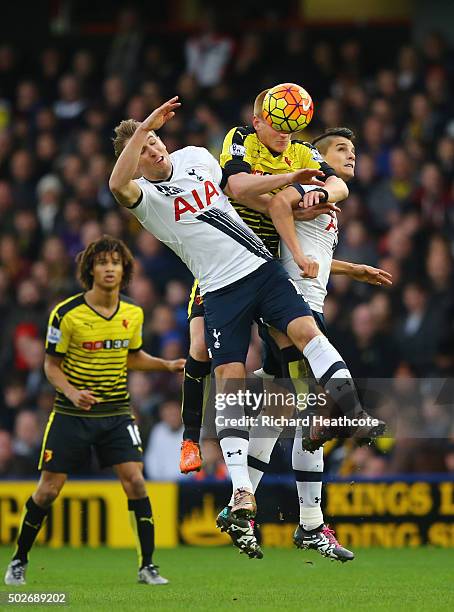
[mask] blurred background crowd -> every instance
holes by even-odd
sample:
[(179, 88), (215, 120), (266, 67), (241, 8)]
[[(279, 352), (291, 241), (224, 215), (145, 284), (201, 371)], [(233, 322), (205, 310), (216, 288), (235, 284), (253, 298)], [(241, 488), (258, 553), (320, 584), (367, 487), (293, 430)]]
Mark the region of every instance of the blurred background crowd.
[[(74, 255), (105, 232), (125, 240), (136, 257), (136, 271), (128, 293), (145, 310), (144, 349), (167, 360), (186, 355), (188, 347), (186, 311), (192, 278), (183, 264), (115, 203), (107, 185), (114, 159), (111, 141), (114, 127), (124, 118), (142, 119), (154, 108), (176, 93), (181, 97), (181, 111), (160, 133), (170, 152), (186, 145), (204, 146), (218, 157), (226, 131), (236, 125), (250, 124), (253, 99), (263, 89), (283, 81), (299, 82), (311, 93), (316, 107), (313, 122), (299, 137), (309, 141), (327, 127), (347, 126), (356, 132), (357, 174), (339, 216), (340, 232), (336, 258), (378, 266), (393, 273), (393, 288), (380, 290), (339, 276), (331, 279), (325, 310), (329, 333), (357, 378), (393, 377), (400, 379), (454, 376), (454, 288), (453, 281), (454, 213), (454, 50), (439, 32), (429, 33), (416, 45), (408, 35), (390, 36), (384, 51), (364, 37), (315, 35), (289, 25), (254, 29), (224, 28), (208, 11), (190, 31), (147, 31), (139, 10), (128, 8), (120, 11), (110, 35), (96, 36), (49, 37), (26, 54), (16, 42), (0, 44), (0, 313), (2, 324), (0, 356), (0, 477), (34, 476), (43, 431), (54, 395), (42, 370), (47, 317), (55, 303), (80, 290), (75, 278)], [(178, 479), (178, 459), (181, 436), (179, 377), (135, 372), (130, 374), (131, 396), (146, 448), (145, 465), (149, 479)], [(454, 471), (454, 432), (447, 430), (441, 439), (410, 441), (363, 449), (333, 448), (332, 472), (374, 475), (399, 471)], [(205, 444), (206, 469), (200, 476), (225, 477), (225, 470), (215, 443)], [(275, 452), (274, 471), (289, 471), (289, 441), (283, 440)], [(247, 363), (249, 371), (261, 366), (261, 345), (254, 334)], [(443, 415), (431, 400), (422, 412), (435, 423)]]

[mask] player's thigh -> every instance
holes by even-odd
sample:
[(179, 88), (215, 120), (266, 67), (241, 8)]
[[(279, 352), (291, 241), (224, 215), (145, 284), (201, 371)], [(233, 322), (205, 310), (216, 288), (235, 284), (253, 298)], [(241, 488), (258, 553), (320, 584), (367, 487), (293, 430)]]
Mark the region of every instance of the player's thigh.
[(269, 274), (266, 282), (261, 289), (258, 301), (258, 316), (262, 318), (264, 322), (283, 333), (288, 335), (288, 327), (290, 322), (301, 317), (311, 316), (311, 311), (309, 306), (305, 300), (299, 287), (289, 278), (287, 273), (279, 262), (271, 262), (275, 265), (268, 269)]
[[(276, 377), (280, 377), (282, 372), (280, 350), (280, 348), (274, 338), (273, 333), (274, 332), (286, 338), (287, 337), (280, 332), (259, 321), (258, 324), (258, 332), (263, 344), (263, 369), (265, 373)], [(292, 343), (287, 339), (290, 345)]]
[(190, 346), (189, 353), (194, 360), (201, 361), (209, 361), (208, 351), (205, 339), (205, 329), (204, 318), (203, 315), (191, 319), (189, 324), (190, 340)]
[(204, 302), (205, 310), (205, 337), (214, 369), (221, 365), (235, 363), (245, 363), (250, 343), (252, 325), (254, 320), (255, 298), (255, 292), (248, 287), (246, 282), (238, 282), (223, 290), (206, 294)]
[(286, 348), (293, 345), (293, 344), (287, 335), (275, 328), (270, 326), (268, 329), (269, 331), (269, 335), (271, 339), (275, 344), (279, 350)]
[(43, 439), (38, 469), (41, 470), (55, 473), (66, 474), (76, 472), (80, 466), (88, 463), (90, 455), (90, 436), (84, 423), (85, 419), (82, 417), (73, 416), (52, 412), (45, 430)]
[(139, 429), (132, 416), (127, 414), (122, 415), (97, 418), (96, 431), (93, 440), (94, 447), (99, 463), (102, 468), (129, 462), (143, 462), (143, 448)]
[(194, 319), (204, 316), (204, 311), (203, 298), (200, 294), (200, 288), (197, 280), (195, 280), (192, 288), (188, 305), (187, 313), (189, 322), (190, 322)]

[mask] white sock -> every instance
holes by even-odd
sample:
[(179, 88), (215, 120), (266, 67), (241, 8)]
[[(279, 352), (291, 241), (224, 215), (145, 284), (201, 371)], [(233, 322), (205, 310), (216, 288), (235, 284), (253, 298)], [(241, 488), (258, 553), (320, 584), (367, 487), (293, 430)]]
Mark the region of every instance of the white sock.
[[(248, 455), (267, 465), (269, 464), (272, 452), (283, 428), (273, 427), (261, 424), (259, 418), (259, 423), (250, 429), (249, 446)], [(254, 488), (254, 493), (259, 484), (264, 472), (257, 465), (253, 467), (249, 467), (249, 471)]]
[(250, 491), (254, 491), (249, 477), (247, 460), (249, 441), (243, 438), (231, 437), (226, 437), (220, 440), (220, 444), (223, 454), (224, 460), (228, 469), (232, 482), (233, 490), (240, 488), (244, 488)]
[(301, 444), (301, 427), (296, 429), (293, 446), (292, 455), (292, 466), (295, 471), (296, 484), (297, 488), (300, 511), (300, 525), (306, 530), (311, 530), (320, 526), (324, 521), (323, 514), (321, 508), (322, 484), (321, 480), (313, 481), (304, 479), (301, 472), (306, 472), (313, 473), (316, 478), (323, 473), (323, 447), (312, 453), (303, 450)]
[[(324, 335), (318, 335), (308, 342), (308, 343), (303, 350), (304, 355), (308, 360), (315, 378), (318, 380), (326, 373), (330, 366), (337, 362), (344, 360), (339, 353)], [(342, 378), (352, 378), (348, 370), (342, 369), (343, 374)]]
[[(259, 418), (259, 423), (251, 428), (249, 435), (249, 444), (248, 455), (268, 465), (269, 464), (272, 452), (282, 430), (282, 428), (278, 428), (262, 425)], [(252, 485), (252, 491), (255, 493), (265, 471), (260, 470), (257, 465), (254, 467), (248, 466), (249, 477)], [(233, 492), (229, 505), (233, 505)]]

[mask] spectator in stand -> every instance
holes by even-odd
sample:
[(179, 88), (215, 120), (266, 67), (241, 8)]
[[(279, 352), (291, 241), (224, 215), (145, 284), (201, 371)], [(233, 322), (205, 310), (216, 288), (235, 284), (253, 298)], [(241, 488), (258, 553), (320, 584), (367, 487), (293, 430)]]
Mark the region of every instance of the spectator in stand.
[(419, 282), (413, 281), (404, 286), (403, 297), (406, 313), (396, 327), (396, 341), (402, 359), (413, 368), (417, 376), (424, 377), (431, 366), (444, 328), (442, 314), (438, 308), (430, 308), (427, 289)]
[(31, 153), (25, 149), (18, 149), (12, 156), (10, 164), (11, 184), (14, 202), (16, 207), (20, 206), (32, 208), (36, 205), (36, 194), (35, 196), (36, 181), (34, 159)]
[(7, 431), (0, 429), (0, 477), (7, 477), (11, 475), (16, 476), (16, 471), (13, 464), (14, 458), (14, 453), (12, 443), (12, 438), (11, 434)]
[(57, 224), (60, 211), (60, 198), (62, 190), (61, 182), (56, 175), (44, 175), (39, 181), (36, 189), (38, 198), (38, 203), (36, 211), (42, 233), (48, 235), (53, 233)]
[(41, 428), (42, 424), (38, 420), (36, 413), (29, 410), (23, 410), (18, 413), (15, 423), (13, 438), (13, 450), (16, 462), (15, 473), (19, 476), (25, 477), (36, 475), (41, 447), (42, 437)]
[(158, 296), (153, 282), (149, 278), (140, 273), (136, 273), (131, 281), (129, 288), (129, 293), (131, 297), (144, 311), (145, 322), (149, 320), (155, 307), (158, 302)]
[(376, 250), (372, 242), (365, 226), (362, 222), (354, 220), (349, 224), (340, 237), (341, 242), (336, 252), (336, 256), (338, 259), (356, 263), (361, 263), (373, 266), (377, 265), (377, 255)]
[(149, 438), (144, 458), (144, 466), (147, 477), (152, 480), (172, 481), (176, 480), (180, 477), (179, 462), (179, 454), (183, 431), (181, 419), (181, 407), (179, 402), (175, 400), (170, 400), (163, 403), (160, 408), (160, 422), (154, 426)]
[(144, 36), (141, 26), (140, 16), (136, 8), (130, 7), (125, 7), (118, 13), (117, 22), (117, 32), (113, 39), (106, 63), (106, 73), (109, 75), (116, 75), (120, 76), (128, 83), (131, 88), (134, 83), (134, 77), (139, 58), (139, 54), (142, 47)]
[(12, 377), (4, 380), (3, 387), (4, 392), (3, 405), (0, 410), (0, 429), (4, 429), (11, 433), (13, 432), (15, 423), (17, 416), (22, 409), (26, 409), (28, 404), (25, 384), (22, 376), (16, 374)]
[(230, 37), (220, 34), (217, 29), (213, 12), (209, 10), (199, 21), (201, 31), (198, 35), (191, 38), (187, 41), (185, 49), (186, 59), (186, 69), (187, 73), (194, 76), (199, 86), (203, 88), (215, 87), (220, 83), (223, 76), (231, 59), (233, 51), (233, 42)]
[(447, 221), (447, 209), (450, 202), (448, 193), (442, 173), (437, 164), (433, 163), (427, 163), (422, 167), (421, 174), (421, 186), (415, 196), (415, 200), (427, 225), (439, 229), (443, 229)]
[(74, 129), (79, 128), (82, 124), (82, 117), (86, 107), (86, 102), (84, 101), (79, 81), (75, 75), (69, 73), (60, 78), (58, 83), (59, 93), (59, 99), (54, 104), (53, 110), (58, 121), (58, 129), (64, 143), (68, 144), (68, 137)]
[(346, 336), (341, 344), (345, 359), (353, 376), (359, 379), (386, 377), (392, 377), (397, 365), (397, 357), (393, 348), (392, 339), (384, 334), (379, 332), (372, 314), (371, 308), (368, 304), (364, 303), (357, 306), (353, 311), (351, 317), (351, 333)]
[(379, 183), (372, 186), (373, 177), (369, 178), (371, 171), (366, 162), (366, 168), (362, 169), (362, 162), (360, 156), (360, 172), (365, 185), (369, 190), (365, 195), (368, 212), (373, 221), (374, 227), (380, 230), (388, 228), (396, 223), (405, 206), (408, 206), (414, 188), (413, 171), (410, 158), (403, 148), (397, 147), (390, 152), (390, 176)]

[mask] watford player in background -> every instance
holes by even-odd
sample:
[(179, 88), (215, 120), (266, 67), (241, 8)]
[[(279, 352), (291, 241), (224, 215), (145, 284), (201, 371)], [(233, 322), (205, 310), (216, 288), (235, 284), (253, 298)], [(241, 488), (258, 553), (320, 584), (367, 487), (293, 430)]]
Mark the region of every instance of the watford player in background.
[(129, 284), (133, 270), (133, 257), (124, 242), (105, 235), (87, 247), (77, 258), (79, 279), (85, 291), (57, 304), (50, 316), (46, 342), (45, 374), (56, 390), (54, 406), (45, 431), (39, 465), (41, 476), (37, 489), (26, 502), (15, 553), (6, 571), (5, 583), (9, 585), (24, 585), (29, 552), (52, 504), (64, 486), (68, 475), (88, 459), (93, 446), (101, 467), (113, 466), (127, 496), (129, 513), (136, 538), (139, 557), (138, 582), (155, 585), (165, 584), (169, 581), (161, 576), (152, 559), (154, 548), (154, 527), (152, 511), (143, 476), (142, 445), (138, 428), (131, 414), (127, 380), (127, 369), (178, 372), (184, 368), (185, 360), (168, 361), (153, 357), (142, 350), (143, 310), (119, 292)]

